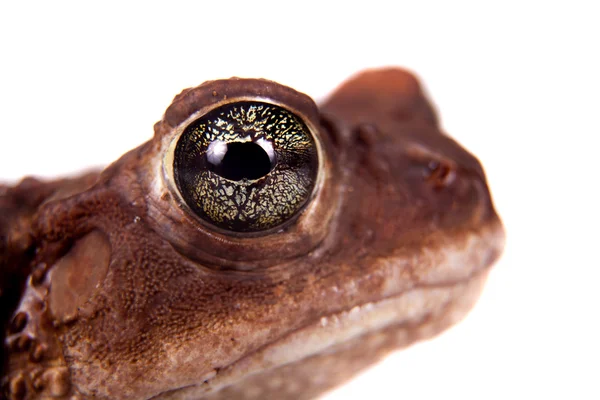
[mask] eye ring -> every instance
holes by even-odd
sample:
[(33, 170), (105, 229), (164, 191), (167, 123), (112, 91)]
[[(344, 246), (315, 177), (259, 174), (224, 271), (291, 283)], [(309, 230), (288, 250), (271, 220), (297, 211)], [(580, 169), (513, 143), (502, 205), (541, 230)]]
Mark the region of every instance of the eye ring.
[[(242, 78), (232, 78), (207, 81), (193, 88), (185, 89), (175, 97), (159, 122), (154, 125), (154, 138), (145, 145), (136, 162), (138, 179), (143, 200), (134, 200), (136, 204), (145, 204), (149, 227), (172, 245), (175, 250), (188, 258), (218, 269), (237, 269), (249, 270), (271, 268), (273, 262), (305, 255), (323, 243), (332, 228), (331, 222), (338, 213), (341, 188), (340, 170), (336, 167), (334, 148), (329, 131), (322, 124), (322, 119), (318, 107), (309, 96), (291, 88), (266, 79)], [(312, 193), (301, 210), (283, 224), (262, 231), (250, 232), (237, 232), (221, 229), (199, 218), (186, 204), (175, 185), (173, 170), (174, 150), (179, 137), (189, 124), (216, 107), (237, 101), (259, 101), (280, 106), (297, 115), (306, 125), (314, 138), (318, 156), (318, 169), (316, 183)]]
[[(177, 127), (163, 161), (163, 166), (169, 187), (179, 200), (179, 206), (212, 231), (235, 236), (249, 236), (266, 235), (280, 230), (293, 223), (311, 201), (319, 189), (322, 178), (322, 147), (316, 129), (302, 113), (288, 106), (263, 97), (236, 97), (214, 103), (194, 113)], [(255, 117), (247, 116), (251, 111)]]

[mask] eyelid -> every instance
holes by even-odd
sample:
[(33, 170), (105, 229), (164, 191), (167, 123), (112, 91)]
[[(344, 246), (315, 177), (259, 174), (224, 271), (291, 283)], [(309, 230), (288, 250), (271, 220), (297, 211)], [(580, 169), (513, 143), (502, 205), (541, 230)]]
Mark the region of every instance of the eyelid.
[[(140, 184), (140, 195), (145, 194), (149, 227), (166, 240), (180, 253), (203, 264), (226, 269), (257, 269), (270, 267), (274, 261), (305, 255), (321, 243), (329, 231), (331, 221), (337, 211), (340, 180), (336, 178), (338, 173), (333, 164), (333, 148), (329, 136), (321, 133), (320, 115), (317, 107), (310, 97), (274, 82), (257, 79), (229, 79), (209, 82), (195, 88), (184, 90), (167, 110), (163, 119), (155, 125), (155, 135), (151, 142), (147, 144), (143, 163), (138, 163), (137, 173)], [(203, 223), (191, 213), (173, 186), (172, 171), (174, 146), (185, 128), (202, 115), (218, 106), (241, 100), (259, 101), (281, 106), (301, 117), (313, 135), (319, 157), (319, 171), (314, 190), (303, 211), (291, 223), (261, 232), (242, 234), (215, 229)]]

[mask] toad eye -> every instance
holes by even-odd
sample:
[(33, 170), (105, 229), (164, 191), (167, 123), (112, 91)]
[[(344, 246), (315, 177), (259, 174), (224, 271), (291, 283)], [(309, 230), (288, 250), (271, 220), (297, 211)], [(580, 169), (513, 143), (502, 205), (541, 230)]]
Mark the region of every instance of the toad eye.
[(311, 196), (315, 187), (319, 164), (317, 146), (309, 128), (299, 116), (278, 105), (255, 101), (240, 101), (219, 106), (205, 114), (187, 126), (179, 138), (175, 147), (173, 161), (173, 176), (180, 195), (190, 209), (202, 220), (221, 229), (237, 232), (259, 232), (279, 226), (290, 220), (300, 212)]

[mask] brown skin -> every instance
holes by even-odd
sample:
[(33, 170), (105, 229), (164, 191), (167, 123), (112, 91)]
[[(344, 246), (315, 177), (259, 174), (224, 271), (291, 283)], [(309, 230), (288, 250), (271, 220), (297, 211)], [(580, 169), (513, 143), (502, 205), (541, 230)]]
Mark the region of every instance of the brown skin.
[[(22, 399), (162, 399), (311, 398), (339, 383), (393, 349), (433, 335), (459, 320), (475, 302), (488, 270), (502, 250), (503, 230), (493, 207), (480, 162), (440, 131), (434, 113), (413, 76), (399, 68), (364, 72), (345, 83), (318, 109), (309, 97), (269, 81), (234, 79), (208, 82), (179, 94), (155, 128), (155, 137), (99, 173), (50, 183), (27, 179), (14, 187), (0, 186), (0, 298), (5, 330), (3, 389), (7, 398)], [(216, 230), (198, 220), (180, 200), (162, 160), (174, 136), (207, 106), (241, 97), (269, 99), (294, 110), (313, 126), (322, 149), (320, 185), (303, 211), (288, 223), (265, 234), (237, 235)]]

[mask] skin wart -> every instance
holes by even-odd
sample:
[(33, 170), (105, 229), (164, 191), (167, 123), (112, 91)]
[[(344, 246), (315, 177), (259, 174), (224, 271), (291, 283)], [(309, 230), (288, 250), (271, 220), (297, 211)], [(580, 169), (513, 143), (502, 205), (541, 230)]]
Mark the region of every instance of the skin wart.
[[(235, 78), (208, 82), (180, 93), (156, 125), (154, 137), (100, 172), (50, 182), (27, 177), (15, 186), (0, 185), (0, 319), (3, 323), (2, 392), (7, 399), (310, 399), (348, 379), (392, 350), (435, 335), (460, 320), (476, 301), (490, 267), (502, 252), (504, 232), (492, 203), (480, 162), (440, 130), (435, 113), (412, 74), (398, 68), (364, 71), (343, 84), (319, 107), (307, 96), (268, 80)], [(285, 107), (298, 115), (312, 132), (319, 160), (314, 189), (298, 213), (280, 225), (260, 232), (238, 233), (215, 227), (198, 217), (182, 198), (173, 179), (173, 146), (187, 126), (215, 107), (241, 100), (260, 100)]]

